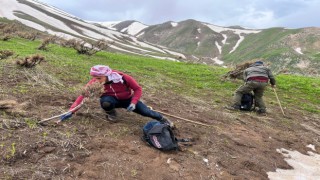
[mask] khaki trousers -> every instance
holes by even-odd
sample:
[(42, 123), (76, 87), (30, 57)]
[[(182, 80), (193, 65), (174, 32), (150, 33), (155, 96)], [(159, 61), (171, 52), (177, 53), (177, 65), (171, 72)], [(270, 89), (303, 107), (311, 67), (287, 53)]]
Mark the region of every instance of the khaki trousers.
[(262, 97), (265, 89), (268, 84), (267, 82), (249, 81), (243, 85), (239, 87), (236, 91), (234, 95), (233, 104), (235, 106), (240, 106), (241, 104), (241, 99), (243, 94), (249, 93), (253, 91), (255, 99), (255, 106), (262, 110), (265, 110), (266, 108), (265, 104)]

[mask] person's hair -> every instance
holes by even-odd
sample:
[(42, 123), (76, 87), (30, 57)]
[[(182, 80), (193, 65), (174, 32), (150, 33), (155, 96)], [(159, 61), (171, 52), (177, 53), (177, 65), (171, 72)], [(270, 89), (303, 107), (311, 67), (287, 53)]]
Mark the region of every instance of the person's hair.
[(258, 64), (263, 65), (263, 62), (261, 61), (256, 61), (255, 64)]

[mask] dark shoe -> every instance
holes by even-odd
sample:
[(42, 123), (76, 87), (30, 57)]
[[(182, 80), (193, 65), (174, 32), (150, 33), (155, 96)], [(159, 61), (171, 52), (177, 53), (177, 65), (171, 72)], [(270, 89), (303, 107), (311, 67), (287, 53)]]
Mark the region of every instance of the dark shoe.
[(174, 123), (168, 119), (164, 117), (163, 116), (161, 120), (158, 120), (162, 123), (166, 124), (172, 128), (174, 128)]
[(107, 115), (106, 113), (106, 119), (111, 122), (118, 122), (117, 115), (117, 113), (115, 109), (113, 109), (109, 111), (106, 111)]
[(230, 110), (234, 110), (235, 111), (240, 110), (240, 106), (234, 105), (230, 105), (232, 106), (225, 106), (226, 109)]
[(264, 109), (259, 109), (258, 108), (257, 113), (266, 113), (266, 110)]
[(264, 109), (259, 109), (258, 111), (257, 109), (257, 114), (262, 116), (266, 116), (267, 114), (266, 115), (266, 110)]

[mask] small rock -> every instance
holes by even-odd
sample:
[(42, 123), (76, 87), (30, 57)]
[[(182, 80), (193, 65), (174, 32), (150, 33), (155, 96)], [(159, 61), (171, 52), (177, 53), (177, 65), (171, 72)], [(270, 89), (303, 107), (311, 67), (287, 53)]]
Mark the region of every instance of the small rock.
[(50, 153), (54, 151), (56, 148), (57, 147), (45, 147), (41, 149), (40, 152), (46, 153)]

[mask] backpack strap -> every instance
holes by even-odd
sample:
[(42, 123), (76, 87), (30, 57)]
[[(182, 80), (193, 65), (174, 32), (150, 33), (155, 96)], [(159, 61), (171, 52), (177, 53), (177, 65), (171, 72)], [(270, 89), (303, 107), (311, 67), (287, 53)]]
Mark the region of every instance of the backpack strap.
[(194, 142), (194, 140), (187, 138), (180, 138), (182, 139), (178, 138), (180, 139), (176, 138), (176, 141), (179, 142)]
[(252, 106), (250, 110), (251, 111), (255, 110), (256, 100), (255, 102), (255, 97), (251, 92), (252, 98)]

